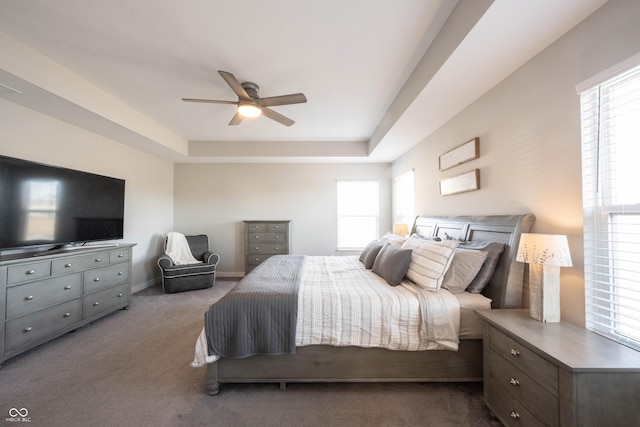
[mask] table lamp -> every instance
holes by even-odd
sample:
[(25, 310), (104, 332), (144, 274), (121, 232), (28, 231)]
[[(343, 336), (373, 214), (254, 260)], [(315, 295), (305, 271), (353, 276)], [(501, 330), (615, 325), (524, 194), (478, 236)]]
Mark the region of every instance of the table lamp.
[(406, 224), (395, 224), (394, 227), (394, 234), (405, 237), (409, 234), (408, 225)]
[(529, 264), (529, 292), (530, 316), (542, 322), (560, 322), (560, 267), (571, 267), (572, 263), (566, 235), (559, 235), (528, 233), (523, 233), (521, 236), (516, 259), (517, 261)]

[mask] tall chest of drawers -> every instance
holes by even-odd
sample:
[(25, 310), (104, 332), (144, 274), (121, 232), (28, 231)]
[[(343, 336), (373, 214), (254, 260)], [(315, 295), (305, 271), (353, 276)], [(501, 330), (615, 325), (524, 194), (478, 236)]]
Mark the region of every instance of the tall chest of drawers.
[(128, 307), (131, 301), (131, 258), (133, 244), (122, 244), (115, 246), (78, 249), (55, 254), (25, 257), (0, 257), (0, 362), (66, 333), (116, 310)]
[(278, 255), (289, 254), (289, 227), (290, 221), (286, 220), (278, 221), (265, 220), (261, 221), (245, 220), (245, 274), (247, 274), (266, 259), (274, 255)]
[(640, 353), (594, 333), (567, 323), (544, 323), (531, 318), (527, 310), (479, 310), (478, 315), (485, 321), (483, 341), (484, 398), (487, 405), (504, 425), (514, 426), (640, 426), (640, 411), (637, 406), (640, 395)]

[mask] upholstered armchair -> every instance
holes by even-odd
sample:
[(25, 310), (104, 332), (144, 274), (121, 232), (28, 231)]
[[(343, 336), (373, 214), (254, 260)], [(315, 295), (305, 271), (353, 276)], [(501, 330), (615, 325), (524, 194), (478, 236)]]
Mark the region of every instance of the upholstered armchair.
[[(176, 265), (170, 257), (165, 254), (158, 259), (157, 263), (161, 271), (163, 289), (165, 293), (173, 293), (208, 288), (212, 287), (215, 282), (216, 268), (219, 261), (219, 255), (214, 253), (209, 250), (209, 244), (207, 235), (196, 235), (192, 236), (185, 236), (189, 245), (193, 257), (202, 262), (197, 264)], [(167, 239), (165, 238), (164, 245), (166, 250)]]

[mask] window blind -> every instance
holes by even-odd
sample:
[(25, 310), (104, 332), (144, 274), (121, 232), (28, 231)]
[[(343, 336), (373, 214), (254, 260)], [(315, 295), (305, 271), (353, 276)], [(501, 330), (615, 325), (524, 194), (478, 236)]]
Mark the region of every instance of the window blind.
[(394, 181), (394, 193), (395, 209), (394, 224), (407, 224), (410, 231), (413, 225), (414, 219), (414, 171), (410, 170), (396, 177)]
[(638, 184), (640, 180), (640, 65), (580, 93), (581, 105), (584, 235), (585, 292), (586, 328), (640, 350), (640, 188)]
[(337, 181), (337, 223), (338, 227), (337, 234), (338, 250), (351, 250), (362, 249), (370, 242), (378, 238), (379, 220), (379, 181)]

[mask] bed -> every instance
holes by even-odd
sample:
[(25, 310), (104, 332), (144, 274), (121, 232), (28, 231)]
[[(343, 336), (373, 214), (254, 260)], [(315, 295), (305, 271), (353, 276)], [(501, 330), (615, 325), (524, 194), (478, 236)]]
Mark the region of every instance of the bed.
[[(216, 341), (221, 334), (216, 325), (224, 322), (210, 314), (219, 302), (213, 305), (205, 316), (206, 334), (204, 329), (196, 344), (196, 357), (192, 366), (207, 365), (206, 384), (210, 395), (218, 394), (222, 383), (278, 383), (283, 390), (290, 382), (390, 382), (481, 381), (483, 376), (481, 323), (474, 313), (475, 308), (521, 308), (524, 265), (516, 261), (516, 252), (521, 233), (529, 231), (535, 219), (531, 214), (517, 215), (469, 216), (440, 217), (436, 216), (417, 216), (411, 231), (412, 239), (419, 239), (460, 242), (455, 251), (467, 244), (467, 249), (480, 249), (494, 244), (504, 248), (496, 257), (495, 268), (481, 292), (475, 295), (467, 291), (454, 294), (445, 289), (434, 292), (420, 292), (416, 294), (436, 295), (450, 302), (453, 297), (457, 302), (459, 311), (456, 330), (460, 335), (452, 340), (448, 338), (418, 346), (402, 344), (384, 348), (374, 344), (363, 346), (359, 344), (353, 345), (335, 338), (303, 342), (298, 335), (305, 322), (299, 320), (296, 329), (282, 334), (287, 347), (276, 347), (266, 355), (250, 349), (242, 353), (208, 356), (206, 363), (202, 361), (203, 346), (207, 346), (210, 355), (219, 347)], [(264, 263), (242, 280), (230, 293), (244, 285), (248, 296), (260, 287), (260, 268), (265, 264), (264, 271), (282, 268), (281, 276), (307, 283), (311, 264), (338, 264), (342, 270), (351, 260), (341, 257), (306, 257), (299, 259), (292, 255), (273, 259), (271, 264)], [(266, 308), (247, 317), (272, 313), (255, 323), (268, 325), (269, 331), (285, 329), (281, 324), (271, 325), (273, 312), (282, 317), (295, 317), (297, 312), (280, 315), (280, 308), (272, 308), (270, 299), (260, 301)], [(413, 281), (404, 278), (398, 286), (376, 285), (383, 293), (392, 288), (394, 292), (416, 293)], [(374, 276), (381, 283), (388, 280), (354, 265), (355, 274)], [(424, 337), (427, 322), (423, 319), (414, 329)], [(238, 328), (238, 321), (235, 317), (229, 324), (234, 333), (245, 328)], [(282, 305), (282, 296), (272, 298)], [(418, 311), (425, 305), (419, 298)], [(305, 293), (312, 286), (302, 284)], [(305, 307), (300, 296), (301, 312)], [(305, 268), (297, 267), (302, 262)]]

